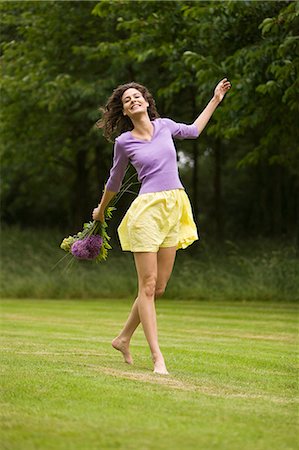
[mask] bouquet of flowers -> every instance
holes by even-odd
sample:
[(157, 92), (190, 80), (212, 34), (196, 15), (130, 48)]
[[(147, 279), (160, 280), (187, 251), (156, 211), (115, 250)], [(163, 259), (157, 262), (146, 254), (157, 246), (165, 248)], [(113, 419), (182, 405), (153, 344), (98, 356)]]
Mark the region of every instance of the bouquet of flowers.
[(75, 235), (64, 238), (60, 246), (65, 251), (72, 254), (75, 258), (83, 260), (94, 260), (98, 262), (106, 260), (108, 254), (108, 250), (112, 248), (109, 242), (110, 238), (106, 232), (107, 224), (106, 220), (112, 218), (112, 213), (116, 208), (112, 207), (108, 207), (105, 213), (105, 220), (104, 224), (99, 221), (91, 221), (83, 224), (83, 230), (79, 232)]
[(108, 251), (112, 248), (109, 242), (111, 238), (107, 235), (107, 220), (111, 219), (113, 211), (117, 209), (114, 206), (119, 200), (124, 193), (129, 192), (136, 195), (136, 193), (129, 190), (134, 184), (141, 184), (138, 182), (132, 182), (132, 179), (136, 176), (135, 172), (122, 186), (122, 188), (112, 201), (110, 206), (105, 210), (105, 220), (103, 223), (99, 221), (91, 221), (83, 224), (83, 230), (72, 236), (64, 238), (60, 246), (61, 250), (62, 249), (75, 258), (81, 260), (95, 260), (96, 262), (100, 262), (106, 260), (108, 255)]

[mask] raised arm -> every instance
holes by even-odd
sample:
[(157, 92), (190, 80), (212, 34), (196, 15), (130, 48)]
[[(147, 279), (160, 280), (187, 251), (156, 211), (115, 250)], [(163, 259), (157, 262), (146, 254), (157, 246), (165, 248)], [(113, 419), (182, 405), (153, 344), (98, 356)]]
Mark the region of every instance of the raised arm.
[(226, 93), (231, 87), (231, 83), (225, 78), (219, 82), (216, 87), (214, 91), (214, 95), (213, 97), (205, 108), (194, 122), (193, 124), (196, 126), (200, 134), (203, 130), (207, 124), (212, 115), (219, 104), (223, 99)]

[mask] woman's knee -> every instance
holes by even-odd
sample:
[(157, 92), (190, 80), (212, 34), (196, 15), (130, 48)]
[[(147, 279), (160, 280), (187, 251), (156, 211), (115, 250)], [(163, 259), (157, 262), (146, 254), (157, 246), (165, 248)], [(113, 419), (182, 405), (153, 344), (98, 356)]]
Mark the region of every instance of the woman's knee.
[(155, 295), (156, 287), (156, 283), (157, 279), (155, 275), (150, 275), (148, 276), (143, 278), (140, 285), (140, 289), (144, 292), (147, 297), (154, 297)]
[(159, 298), (160, 297), (164, 294), (166, 286), (156, 286), (155, 293), (155, 298)]

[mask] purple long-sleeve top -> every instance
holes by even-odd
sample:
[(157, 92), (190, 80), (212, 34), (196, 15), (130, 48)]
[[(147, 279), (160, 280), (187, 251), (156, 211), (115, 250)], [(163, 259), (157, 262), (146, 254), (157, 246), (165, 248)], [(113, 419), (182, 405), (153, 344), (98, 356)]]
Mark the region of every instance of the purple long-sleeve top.
[(138, 173), (138, 179), (141, 183), (141, 187), (139, 194), (149, 193), (180, 188), (184, 188), (179, 177), (175, 146), (172, 138), (185, 139), (198, 138), (199, 132), (195, 124), (190, 125), (179, 123), (167, 118), (159, 118), (152, 121), (154, 129), (153, 135), (151, 141), (142, 140), (134, 137), (130, 131), (125, 132), (115, 139), (113, 165), (110, 171), (110, 175), (106, 185), (106, 190), (114, 192), (119, 192), (125, 173), (128, 164), (130, 161)]

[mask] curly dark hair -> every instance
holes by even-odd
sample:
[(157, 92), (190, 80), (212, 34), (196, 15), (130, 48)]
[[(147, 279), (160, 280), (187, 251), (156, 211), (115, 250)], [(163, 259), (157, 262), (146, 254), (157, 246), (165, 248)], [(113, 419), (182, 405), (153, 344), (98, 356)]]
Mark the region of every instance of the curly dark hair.
[(120, 85), (115, 89), (104, 107), (99, 107), (103, 117), (95, 124), (99, 128), (103, 128), (103, 133), (107, 140), (113, 142), (112, 136), (116, 134), (118, 135), (126, 131), (131, 131), (134, 127), (130, 118), (123, 115), (123, 109), (122, 96), (125, 91), (130, 88), (134, 88), (138, 90), (149, 104), (148, 113), (150, 120), (160, 117), (156, 109), (155, 102), (151, 94), (145, 86), (135, 82), (131, 82), (129, 83)]

